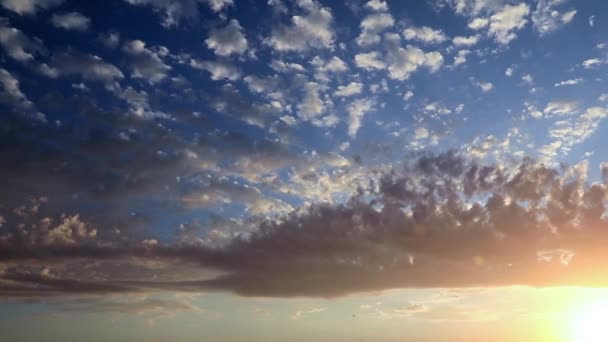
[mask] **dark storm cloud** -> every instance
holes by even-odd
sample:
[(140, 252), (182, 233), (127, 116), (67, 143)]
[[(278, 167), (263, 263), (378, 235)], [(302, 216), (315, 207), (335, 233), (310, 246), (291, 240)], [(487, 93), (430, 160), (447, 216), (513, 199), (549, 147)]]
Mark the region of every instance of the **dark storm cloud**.
[[(458, 287), (520, 285), (542, 286), (565, 285), (608, 286), (608, 278), (601, 271), (608, 260), (604, 247), (608, 239), (608, 225), (605, 218), (606, 184), (589, 184), (586, 179), (586, 164), (554, 169), (527, 159), (516, 165), (479, 165), (453, 152), (406, 162), (405, 168), (385, 173), (343, 204), (320, 204), (259, 224), (255, 232), (233, 240), (222, 247), (210, 247), (193, 243), (124, 245), (119, 243), (105, 244), (101, 241), (63, 245), (26, 242), (19, 247), (8, 236), (0, 247), (3, 261), (15, 264), (28, 260), (34, 263), (44, 260), (58, 264), (74, 259), (102, 260), (112, 259), (126, 263), (139, 259), (188, 264), (193, 269), (215, 269), (220, 275), (200, 279), (171, 275), (170, 267), (159, 270), (165, 280), (160, 281), (145, 277), (128, 281), (111, 277), (99, 280), (100, 284), (83, 286), (83, 292), (105, 286), (118, 286), (120, 290), (135, 291), (166, 289), (187, 291), (224, 290), (248, 296), (339, 296), (354, 292), (406, 287)], [(6, 295), (17, 292), (18, 285), (38, 284), (36, 277), (20, 277), (5, 272), (4, 280), (12, 284)], [(57, 286), (68, 293), (79, 292), (78, 286)]]

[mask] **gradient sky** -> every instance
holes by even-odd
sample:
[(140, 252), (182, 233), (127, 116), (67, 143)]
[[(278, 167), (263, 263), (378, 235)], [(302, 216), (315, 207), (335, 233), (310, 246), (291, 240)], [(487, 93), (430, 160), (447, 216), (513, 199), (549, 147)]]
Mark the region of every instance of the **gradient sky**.
[(608, 265), (608, 139), (608, 2), (597, 0), (423, 0), (419, 1), (223, 0), (0, 0), (0, 329), (8, 332), (10, 341), (488, 341), (568, 341), (569, 313), (597, 298), (608, 298), (608, 275), (601, 271)]

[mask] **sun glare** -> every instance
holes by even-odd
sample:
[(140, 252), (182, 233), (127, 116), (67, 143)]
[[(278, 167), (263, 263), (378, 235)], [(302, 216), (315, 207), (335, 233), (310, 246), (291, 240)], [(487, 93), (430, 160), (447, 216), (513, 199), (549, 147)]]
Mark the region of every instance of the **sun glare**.
[(571, 321), (572, 326), (571, 327), (572, 337), (571, 342), (604, 342), (608, 341), (608, 298), (603, 299), (589, 304), (581, 308), (581, 310), (575, 313)]

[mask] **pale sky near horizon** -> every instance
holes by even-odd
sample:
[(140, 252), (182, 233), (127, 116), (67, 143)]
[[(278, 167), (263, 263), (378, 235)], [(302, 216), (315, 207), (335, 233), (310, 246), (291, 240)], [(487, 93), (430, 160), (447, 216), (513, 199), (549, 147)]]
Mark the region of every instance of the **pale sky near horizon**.
[(608, 276), (602, 272), (608, 264), (608, 153), (604, 147), (608, 144), (608, 2), (596, 0), (423, 0), (417, 1), (327, 0), (0, 0), (0, 327), (11, 341), (510, 341), (519, 340), (581, 342), (570, 335), (578, 316), (590, 303), (608, 301)]

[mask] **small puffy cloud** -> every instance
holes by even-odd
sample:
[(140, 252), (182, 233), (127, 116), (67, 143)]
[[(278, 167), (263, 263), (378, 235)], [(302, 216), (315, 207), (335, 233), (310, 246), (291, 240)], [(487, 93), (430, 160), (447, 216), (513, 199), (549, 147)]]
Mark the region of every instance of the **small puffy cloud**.
[(15, 108), (20, 109), (33, 109), (33, 104), (25, 95), (20, 89), (19, 80), (13, 76), (10, 72), (0, 67), (0, 103), (7, 104)]
[(320, 91), (318, 83), (313, 82), (308, 82), (305, 86), (305, 94), (302, 102), (298, 106), (299, 111), (298, 114), (302, 119), (308, 121), (316, 118), (325, 112), (326, 106), (320, 95)]
[(172, 68), (163, 62), (163, 57), (167, 55), (170, 52), (164, 47), (159, 47), (152, 49), (146, 48), (145, 42), (138, 40), (133, 40), (125, 43), (123, 49), (130, 58), (130, 65), (132, 72), (132, 77), (145, 79), (151, 84), (155, 84), (166, 78), (168, 73)]
[(365, 114), (372, 110), (374, 106), (374, 101), (369, 99), (360, 99), (355, 101), (348, 105), (346, 109), (349, 115), (348, 122), (348, 134), (352, 137), (356, 136), (362, 124), (362, 120)]
[(358, 82), (352, 82), (345, 86), (339, 86), (337, 91), (333, 94), (336, 96), (341, 97), (347, 97), (355, 95), (360, 94), (363, 88), (363, 84)]
[(277, 77), (260, 77), (253, 75), (249, 75), (245, 77), (244, 76), (243, 80), (247, 85), (250, 90), (255, 93), (271, 93), (278, 87), (279, 81)]
[(600, 122), (608, 116), (608, 110), (601, 107), (591, 107), (586, 110), (580, 115), (571, 115), (554, 123), (549, 132), (550, 136), (555, 139), (552, 146), (555, 147), (544, 152), (547, 158), (553, 157), (559, 152), (566, 154), (571, 151), (574, 146), (583, 142), (587, 139), (598, 129)]
[(557, 6), (567, 2), (564, 0), (540, 0), (531, 16), (534, 29), (542, 36), (551, 32), (568, 23), (573, 19), (577, 12), (576, 10), (569, 10), (565, 12), (561, 12), (556, 9)]
[(315, 72), (314, 76), (316, 80), (320, 81), (325, 83), (330, 81), (330, 77), (335, 74), (342, 73), (348, 70), (348, 66), (343, 60), (336, 56), (334, 56), (328, 60), (326, 60), (318, 56), (315, 56), (310, 63), (315, 68)]
[(471, 29), (474, 30), (479, 30), (484, 28), (488, 26), (489, 22), (489, 20), (485, 18), (474, 18), (473, 20), (469, 22), (467, 26)]
[(55, 78), (64, 75), (80, 75), (84, 80), (99, 81), (109, 83), (113, 81), (124, 77), (123, 73), (114, 65), (106, 62), (98, 56), (83, 53), (73, 50), (68, 50), (57, 53), (52, 56), (50, 66), (45, 64), (41, 65), (41, 72), (48, 77)]
[(470, 50), (465, 50), (460, 50), (454, 57), (454, 61), (453, 66), (457, 66), (466, 63), (467, 59), (466, 57), (470, 52)]
[(505, 5), (502, 9), (491, 16), (489, 20), (489, 27), (488, 31), (489, 35), (493, 37), (497, 43), (505, 45), (517, 37), (515, 32), (523, 28), (528, 21), (526, 18), (530, 10), (528, 5), (524, 3), (521, 3), (517, 5)]
[(300, 73), (304, 73), (306, 70), (301, 64), (289, 62), (285, 62), (280, 60), (273, 60), (270, 64), (269, 66), (274, 70), (281, 73), (295, 72)]
[(429, 27), (424, 26), (422, 27), (411, 27), (407, 28), (403, 31), (403, 35), (406, 40), (415, 40), (430, 44), (446, 42), (449, 38), (440, 30), (436, 30)]
[(393, 63), (388, 67), (389, 75), (392, 79), (405, 80), (409, 78), (412, 73), (416, 71), (420, 67), (426, 67), (432, 72), (436, 71), (443, 65), (443, 57), (440, 52), (435, 51), (426, 53), (418, 48), (409, 46), (405, 48), (400, 48), (395, 51)]
[(488, 13), (495, 12), (501, 9), (502, 6), (509, 1), (501, 0), (441, 0), (446, 4), (450, 5), (457, 14), (464, 15), (470, 17), (477, 17), (483, 13)]
[(458, 47), (465, 46), (472, 46), (478, 43), (479, 39), (479, 35), (475, 35), (467, 37), (460, 36), (454, 37), (452, 41), (454, 45)]
[(226, 62), (222, 61), (203, 61), (192, 59), (189, 63), (190, 66), (196, 69), (205, 70), (211, 74), (211, 80), (226, 80), (233, 81), (237, 80), (241, 77), (241, 73), (238, 68)]
[(292, 116), (284, 115), (279, 118), (280, 120), (289, 126), (294, 126), (297, 124), (297, 120), (293, 117)]
[(370, 0), (364, 5), (367, 7), (375, 11), (386, 11), (388, 10), (388, 6), (386, 2), (382, 0)]
[(206, 3), (210, 8), (211, 10), (215, 12), (219, 12), (226, 8), (234, 5), (234, 4), (233, 0), (203, 0), (202, 2)]
[(70, 12), (66, 13), (54, 14), (51, 19), (52, 24), (56, 27), (61, 29), (79, 31), (87, 31), (91, 23), (91, 19), (77, 12)]
[(328, 7), (322, 7), (316, 0), (299, 0), (297, 3), (299, 8), (305, 12), (305, 15), (297, 15), (291, 16), (291, 25), (280, 25), (274, 29), (268, 43), (278, 51), (304, 51), (310, 48), (328, 48), (333, 46), (335, 34), (332, 27), (333, 17), (331, 11)]
[(6, 9), (10, 10), (21, 15), (28, 14), (35, 14), (36, 12), (58, 6), (65, 1), (63, 0), (0, 0), (0, 5)]
[(574, 114), (578, 108), (578, 101), (560, 100), (558, 101), (552, 101), (548, 103), (543, 111), (545, 115), (554, 115), (561, 116)]
[(494, 86), (492, 83), (488, 82), (479, 82), (478, 81), (477, 86), (479, 86), (482, 91), (483, 92), (487, 92), (491, 91), (494, 87)]
[(595, 17), (596, 16), (592, 15), (588, 18), (588, 23), (589, 27), (594, 27), (595, 23)]
[(423, 111), (426, 113), (433, 113), (445, 115), (451, 114), (453, 112), (448, 108), (446, 107), (442, 104), (438, 102), (431, 102), (423, 107)]
[(25, 62), (33, 60), (35, 54), (43, 54), (46, 50), (43, 44), (38, 40), (33, 40), (28, 37), (21, 31), (15, 28), (8, 26), (8, 22), (4, 20), (0, 20), (0, 45), (8, 56), (20, 62)]
[(226, 26), (220, 29), (215, 29), (210, 32), (208, 37), (205, 41), (208, 48), (214, 50), (215, 54), (222, 56), (228, 56), (234, 54), (241, 55), (247, 50), (248, 46), (247, 40), (239, 23), (236, 19), (232, 19)]
[(394, 25), (394, 19), (390, 14), (386, 13), (373, 13), (364, 18), (360, 25), (361, 29), (361, 34), (357, 37), (356, 42), (361, 46), (366, 46), (374, 44), (380, 42), (380, 38), (379, 33)]
[(355, 55), (355, 64), (360, 68), (367, 70), (371, 70), (376, 69), (376, 70), (385, 69), (387, 64), (381, 58), (380, 52), (374, 51), (367, 53), (362, 53)]
[(420, 140), (427, 139), (430, 135), (428, 129), (424, 128), (425, 127), (420, 127), (416, 129), (414, 133), (414, 139), (416, 140)]
[(533, 77), (530, 74), (526, 74), (522, 76), (522, 81), (529, 85), (531, 85), (535, 82), (534, 81)]
[(117, 47), (120, 43), (121, 35), (120, 37), (120, 32), (116, 31), (110, 31), (108, 32), (99, 34), (97, 40), (105, 47), (109, 49), (113, 49)]
[(334, 73), (348, 71), (348, 66), (344, 61), (338, 57), (334, 56), (329, 61), (324, 61), (316, 56), (311, 63), (318, 69), (323, 72), (332, 72)]
[(577, 79), (572, 79), (561, 81), (557, 83), (554, 84), (554, 87), (568, 86), (572, 85), (576, 85), (584, 81), (583, 80), (582, 78), (575, 78)]
[(511, 77), (513, 75), (513, 71), (514, 71), (512, 67), (508, 67), (505, 71), (505, 75), (508, 77)]
[(408, 90), (404, 93), (403, 98), (405, 101), (409, 101), (414, 95), (414, 93), (413, 92)]
[(592, 69), (604, 63), (605, 62), (601, 59), (597, 58), (591, 58), (593, 59), (588, 59), (582, 62), (582, 66), (586, 69)]
[(210, 7), (215, 12), (219, 12), (228, 7), (234, 5), (233, 0), (182, 0), (178, 1), (166, 0), (122, 0), (132, 5), (143, 6), (149, 6), (153, 8), (155, 12), (160, 14), (162, 17), (161, 25), (168, 28), (176, 26), (183, 20), (193, 20), (199, 18), (199, 3), (203, 3)]

